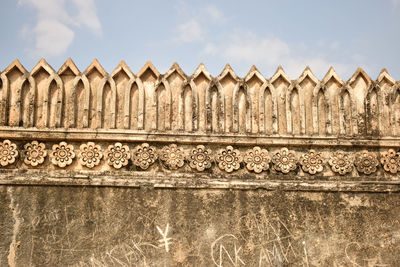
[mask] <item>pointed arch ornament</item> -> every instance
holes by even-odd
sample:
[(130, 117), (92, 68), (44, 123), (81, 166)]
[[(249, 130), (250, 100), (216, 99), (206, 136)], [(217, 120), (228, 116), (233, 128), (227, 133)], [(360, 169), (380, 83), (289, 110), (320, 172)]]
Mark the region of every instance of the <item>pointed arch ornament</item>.
[[(393, 79), (384, 69), (374, 81), (360, 68), (345, 83), (331, 67), (322, 80), (316, 78), (308, 66), (296, 80), (291, 80), (281, 67), (269, 78), (263, 76), (254, 65), (244, 78), (240, 78), (228, 63), (219, 76), (213, 77), (201, 63), (191, 76), (186, 75), (176, 62), (165, 74), (161, 74), (149, 60), (136, 75), (123, 60), (109, 75), (96, 59), (81, 73), (70, 57), (57, 72), (43, 58), (29, 73), (17, 59), (0, 73), (1, 86), (0, 109), (0, 142), (4, 142), (4, 155), (8, 155), (11, 142), (14, 155), (22, 155), (3, 164), (4, 173), (20, 168), (26, 169), (34, 175), (48, 168), (57, 173), (63, 171), (84, 172), (99, 178), (110, 173), (122, 175), (113, 181), (101, 180), (107, 185), (124, 184), (130, 186), (147, 183), (159, 184), (166, 173), (183, 180), (168, 186), (188, 186), (193, 179), (204, 179), (190, 186), (219, 186), (243, 188), (271, 188), (273, 179), (297, 178), (302, 180), (301, 188), (325, 190), (323, 186), (337, 180), (337, 166), (346, 166), (346, 172), (338, 172), (340, 177), (355, 184), (342, 190), (370, 190), (378, 179), (385, 181), (398, 179), (400, 144), (400, 82)], [(88, 143), (95, 143), (97, 152), (105, 157), (86, 169), (79, 161), (85, 152), (91, 157), (91, 151), (82, 152)], [(24, 144), (40, 144), (42, 157), (39, 164), (32, 164), (24, 158), (26, 153)], [(374, 166), (367, 175), (350, 160), (361, 153), (368, 154), (365, 159), (374, 159)], [(77, 157), (68, 157), (68, 164), (55, 164), (53, 159), (64, 157), (63, 151), (54, 144), (69, 144)], [(179, 166), (165, 167), (166, 158), (180, 157)], [(246, 165), (250, 163), (263, 162), (262, 170), (253, 171)], [(319, 166), (311, 171), (307, 166), (313, 166), (315, 157)], [(142, 164), (138, 164), (137, 148), (142, 148), (140, 158)], [(284, 188), (294, 188), (294, 182), (284, 183)], [(63, 180), (52, 179), (49, 183), (62, 184)], [(179, 156), (176, 149), (163, 150), (163, 147), (179, 147)], [(366, 131), (359, 122), (360, 115), (365, 122)], [(394, 185), (388, 183), (385, 190), (394, 190)], [(90, 179), (81, 179), (79, 183), (90, 184)], [(241, 157), (251, 153), (251, 158), (242, 161)], [(286, 166), (289, 159), (290, 168), (282, 169), (275, 166)], [(75, 184), (79, 181), (67, 178), (68, 183)], [(116, 159), (122, 159), (123, 164), (113, 164)], [(36, 149), (27, 153), (34, 158)], [(0, 171), (0, 181), (7, 178)], [(235, 168), (220, 168), (221, 164)], [(130, 181), (124, 174), (134, 177)]]

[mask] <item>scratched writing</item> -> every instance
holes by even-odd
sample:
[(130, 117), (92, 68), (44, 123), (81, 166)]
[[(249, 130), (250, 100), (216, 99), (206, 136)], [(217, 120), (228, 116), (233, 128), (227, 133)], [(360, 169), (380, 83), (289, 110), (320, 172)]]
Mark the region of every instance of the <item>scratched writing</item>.
[[(57, 263), (66, 263), (70, 266), (170, 266), (176, 263), (189, 264), (200, 263), (196, 266), (238, 267), (245, 266), (323, 266), (333, 263), (329, 266), (395, 266), (387, 257), (387, 243), (396, 241), (397, 232), (385, 239), (352, 242), (321, 226), (313, 227), (314, 220), (322, 220), (318, 213), (316, 218), (304, 216), (301, 220), (293, 222), (294, 216), (285, 217), (278, 213), (264, 212), (243, 214), (235, 223), (240, 227), (232, 227), (231, 223), (227, 225), (221, 223), (218, 227), (204, 228), (205, 227), (187, 229), (163, 220), (150, 213), (137, 214), (129, 219), (121, 219), (117, 225), (110, 218), (115, 215), (112, 209), (94, 210), (84, 214), (77, 214), (72, 205), (61, 209), (44, 210), (27, 219), (32, 233), (29, 240), (30, 252), (29, 262), (50, 260)], [(100, 237), (105, 241), (95, 247), (91, 245)], [(34, 252), (39, 248), (43, 250), (41, 258)], [(192, 232), (196, 237), (196, 241), (188, 241)], [(112, 240), (108, 238), (119, 235), (119, 239)], [(70, 257), (77, 254), (82, 255), (78, 258)], [(110, 236), (102, 236), (106, 231)], [(303, 231), (312, 227), (312, 231)]]
[(169, 252), (169, 246), (171, 238), (166, 237), (168, 236), (169, 224), (167, 223), (165, 230), (164, 232), (159, 226), (155, 226), (162, 237), (163, 238), (159, 240), (159, 247), (165, 247), (165, 251), (168, 252)]
[[(351, 242), (346, 245), (344, 250), (347, 261), (354, 266), (370, 266), (378, 267), (390, 266), (385, 264), (380, 253), (381, 249), (380, 247), (375, 246), (371, 244), (355, 242)], [(368, 258), (364, 255), (368, 254), (369, 256)]]
[[(306, 244), (304, 240), (304, 236), (300, 234), (294, 234), (289, 228), (286, 223), (281, 220), (279, 216), (268, 216), (264, 214), (254, 214), (250, 215), (246, 215), (241, 218), (242, 223), (247, 227), (246, 229), (257, 235), (257, 240), (254, 245), (255, 257), (258, 257), (258, 261), (253, 263), (262, 266), (277, 266), (294, 263), (300, 266), (309, 266), (309, 261)], [(246, 234), (242, 234), (245, 243), (249, 240)]]
[(31, 221), (31, 224), (34, 229), (36, 227), (40, 224), (45, 225), (49, 225), (53, 223), (57, 223), (58, 220), (59, 222), (60, 216), (60, 210), (51, 210), (43, 214), (33, 217)]
[(216, 239), (211, 245), (211, 257), (214, 264), (219, 267), (222, 267), (224, 263), (234, 266), (246, 265), (240, 256), (242, 247), (238, 243), (238, 238), (231, 234), (225, 234)]

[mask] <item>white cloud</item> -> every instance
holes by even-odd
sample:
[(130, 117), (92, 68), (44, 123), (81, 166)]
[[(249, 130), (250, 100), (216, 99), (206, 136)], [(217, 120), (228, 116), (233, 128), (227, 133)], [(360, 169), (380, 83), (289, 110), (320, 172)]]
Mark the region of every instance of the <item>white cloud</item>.
[(185, 2), (181, 2), (176, 8), (180, 14), (186, 18), (183, 23), (177, 25), (174, 35), (172, 39), (176, 42), (190, 43), (193, 42), (203, 41), (207, 34), (207, 29), (210, 25), (218, 23), (224, 23), (228, 20), (221, 11), (217, 7), (213, 5), (209, 5), (196, 9), (189, 5)]
[(177, 26), (177, 36), (175, 37), (175, 41), (188, 43), (191, 42), (195, 42), (200, 41), (204, 39), (205, 31), (201, 25), (197, 20), (193, 19), (190, 20)]
[(173, 40), (184, 43), (198, 42), (202, 48), (200, 53), (204, 56), (211, 56), (215, 59), (230, 63), (240, 75), (247, 73), (249, 67), (254, 64), (262, 70), (267, 71), (272, 74), (280, 64), (281, 64), (289, 76), (295, 79), (302, 73), (306, 66), (310, 66), (313, 72), (318, 78), (322, 78), (326, 73), (330, 66), (334, 66), (338, 73), (348, 75), (351, 70), (351, 65), (328, 60), (330, 54), (341, 49), (341, 43), (334, 40), (318, 40), (312, 48), (304, 41), (294, 43), (290, 43), (275, 36), (255, 33), (248, 29), (239, 29), (233, 30), (225, 27), (226, 31), (221, 33), (220, 28), (218, 30), (218, 35), (214, 35), (216, 31), (211, 27), (222, 26), (226, 26), (225, 22), (230, 20), (214, 5), (197, 8), (189, 5), (185, 2), (180, 2), (177, 9), (180, 15), (188, 18), (185, 22), (177, 26)]
[(202, 52), (205, 54), (214, 55), (216, 55), (218, 51), (218, 47), (213, 43), (207, 43), (205, 46), (205, 47)]
[[(320, 78), (328, 71), (329, 67), (333, 65), (338, 72), (342, 73), (346, 73), (350, 70), (348, 65), (337, 62), (330, 62), (323, 57), (317, 55), (313, 56), (301, 55), (296, 54), (296, 48), (288, 43), (276, 37), (266, 36), (268, 37), (260, 37), (253, 33), (242, 31), (236, 31), (229, 34), (227, 38), (223, 38), (222, 42), (217, 44), (213, 43), (206, 44), (203, 53), (210, 55), (218, 56), (222, 57), (225, 61), (238, 66), (248, 66), (254, 64), (261, 68), (270, 71), (276, 69), (278, 65), (282, 65), (290, 77), (295, 78), (299, 76), (308, 64), (314, 73)], [(302, 43), (299, 49), (303, 52), (304, 48)]]
[(223, 14), (216, 6), (212, 5), (208, 5), (202, 10), (200, 11), (204, 13), (204, 14), (207, 19), (211, 19), (215, 22), (222, 22), (220, 23), (226, 22), (227, 19)]
[(333, 41), (335, 42), (332, 42), (329, 46), (331, 50), (336, 50), (340, 49), (341, 45), (342, 44), (338, 41)]
[(238, 32), (231, 35), (229, 42), (229, 39), (226, 46), (221, 52), (226, 58), (230, 58), (235, 60), (247, 62), (270, 62), (270, 64), (279, 64), (282, 58), (289, 56), (290, 52), (289, 46), (284, 42), (277, 38), (259, 38), (254, 34), (251, 33), (247, 34)]
[(45, 55), (49, 57), (58, 55), (64, 53), (72, 42), (74, 38), (74, 32), (69, 28), (62, 23), (56, 20), (39, 20), (38, 24), (35, 26), (34, 30), (36, 41), (35, 48), (35, 52), (39, 55)]
[[(33, 8), (37, 13), (37, 22), (35, 26), (25, 25), (21, 30), (21, 34), (28, 42), (32, 37), (34, 41), (34, 46), (27, 49), (35, 56), (48, 57), (57, 56), (66, 52), (68, 48), (73, 42), (75, 33), (74, 28), (83, 26), (87, 28), (96, 35), (101, 36), (102, 32), (101, 25), (96, 13), (96, 9), (94, 0), (19, 0), (18, 4), (22, 6), (28, 6)], [(76, 8), (78, 15), (70, 15), (67, 11), (69, 7)]]
[(400, 0), (391, 0), (392, 5), (395, 7), (400, 6)]
[(79, 22), (86, 26), (96, 34), (100, 36), (102, 33), (101, 25), (96, 13), (96, 7), (94, 1), (95, 0), (72, 0), (75, 4), (79, 12), (77, 18)]

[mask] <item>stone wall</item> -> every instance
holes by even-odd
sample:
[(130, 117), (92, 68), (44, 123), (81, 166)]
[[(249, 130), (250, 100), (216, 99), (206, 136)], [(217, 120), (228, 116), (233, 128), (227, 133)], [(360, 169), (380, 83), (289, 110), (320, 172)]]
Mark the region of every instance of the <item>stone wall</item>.
[(0, 188), (1, 209), (0, 228), (2, 235), (0, 246), (0, 266), (6, 266), (8, 262), (13, 266), (398, 266), (400, 250), (400, 194), (380, 194), (251, 190), (212, 190), (164, 189), (113, 187), (75, 187), (5, 186)]
[(349, 266), (400, 266), (400, 151), (400, 85), (384, 69), (374, 82), (361, 68), (345, 83), (331, 68), (322, 80), (318, 80), (308, 67), (297, 80), (291, 80), (280, 66), (272, 77), (267, 80), (254, 66), (242, 79), (227, 65), (218, 77), (212, 77), (202, 63), (190, 77), (175, 64), (163, 75), (149, 62), (135, 75), (123, 61), (109, 75), (95, 59), (82, 74), (69, 58), (57, 73), (43, 59), (29, 72), (16, 60), (0, 74), (0, 228), (2, 235), (0, 242), (0, 265), (21, 266)]

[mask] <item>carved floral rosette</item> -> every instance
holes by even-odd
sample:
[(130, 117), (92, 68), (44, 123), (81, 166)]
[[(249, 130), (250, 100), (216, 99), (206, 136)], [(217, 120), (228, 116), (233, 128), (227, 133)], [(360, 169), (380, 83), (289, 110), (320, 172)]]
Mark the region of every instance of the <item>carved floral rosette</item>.
[(358, 172), (363, 173), (368, 175), (369, 174), (376, 172), (377, 168), (379, 164), (375, 153), (367, 151), (368, 150), (364, 150), (356, 153), (354, 163), (356, 167)]
[[(270, 156), (267, 150), (256, 146), (243, 153), (231, 146), (221, 149), (213, 156), (212, 150), (201, 144), (191, 148), (190, 153), (186, 155), (183, 148), (173, 144), (163, 147), (160, 151), (146, 143), (136, 146), (131, 152), (128, 145), (123, 145), (118, 142), (109, 146), (106, 152), (102, 151), (101, 146), (91, 142), (80, 144), (78, 158), (81, 165), (90, 168), (100, 165), (103, 155), (108, 165), (118, 169), (128, 165), (131, 158), (134, 165), (146, 171), (159, 158), (165, 167), (173, 170), (183, 167), (186, 159), (191, 169), (201, 172), (213, 167), (213, 160), (217, 163), (219, 169), (229, 173), (240, 169), (242, 161), (248, 171), (258, 174), (269, 169), (272, 161), (272, 168), (277, 171), (286, 174), (297, 169), (297, 162), (303, 171), (312, 175), (323, 172), (325, 161), (321, 153), (311, 148), (308, 152), (301, 154), (299, 160), (296, 156), (296, 152), (285, 147), (277, 151)], [(358, 173), (368, 175), (376, 172), (380, 162), (385, 171), (394, 174), (398, 173), (400, 169), (400, 152), (390, 149), (381, 153), (379, 159), (377, 153), (366, 150), (346, 153), (340, 150), (332, 153), (327, 161), (332, 171), (341, 175), (349, 175), (355, 167)], [(24, 150), (19, 151), (24, 156), (20, 159), (26, 164), (34, 167), (43, 164), (48, 153), (51, 163), (61, 168), (71, 165), (75, 156), (74, 146), (63, 141), (52, 146), (51, 152), (47, 152), (45, 144), (36, 141), (24, 144)], [(15, 162), (19, 154), (17, 146), (9, 140), (5, 140), (0, 143), (0, 166), (6, 166)], [(330, 176), (329, 172), (323, 176)]]
[(74, 147), (71, 145), (63, 141), (58, 144), (55, 144), (52, 146), (51, 159), (52, 164), (56, 165), (62, 168), (67, 166), (70, 165), (75, 157)]
[(192, 149), (190, 153), (187, 157), (188, 163), (189, 161), (189, 166), (193, 169), (197, 169), (197, 171), (203, 171), (206, 169), (210, 168), (212, 164), (212, 153), (211, 149), (206, 148), (204, 145), (198, 145), (197, 147)]
[(37, 141), (32, 141), (32, 142), (25, 144), (24, 147), (25, 151), (24, 152), (24, 163), (28, 165), (34, 166), (34, 167), (39, 165), (43, 163), (47, 154), (44, 143), (40, 143)]
[(228, 146), (224, 149), (220, 149), (217, 155), (216, 160), (220, 169), (225, 171), (229, 173), (239, 169), (240, 168), (240, 164), (243, 160), (239, 150), (235, 149), (231, 146)]
[(383, 166), (384, 170), (393, 174), (397, 173), (400, 169), (400, 153), (392, 149), (390, 149), (386, 152), (382, 152), (381, 154), (381, 158), (380, 159)]
[(337, 151), (332, 154), (328, 162), (330, 165), (333, 172), (338, 173), (341, 175), (345, 175), (346, 173), (350, 173), (353, 169), (353, 160), (351, 156), (342, 151)]
[(282, 148), (282, 149), (278, 151), (273, 155), (272, 160), (274, 167), (275, 170), (286, 174), (296, 169), (297, 165), (297, 159), (295, 155), (295, 152), (286, 148)]
[(183, 149), (179, 147), (175, 144), (172, 144), (168, 146), (164, 146), (160, 152), (160, 158), (165, 165), (172, 170), (177, 169), (183, 166), (184, 164), (185, 155)]
[(117, 169), (119, 169), (122, 167), (127, 165), (129, 160), (131, 156), (130, 152), (129, 147), (118, 142), (112, 145), (109, 145), (105, 155), (107, 162), (108, 165), (112, 166)]
[(14, 163), (18, 155), (18, 152), (16, 144), (13, 143), (9, 140), (4, 140), (4, 141), (0, 143), (0, 165), (2, 166), (6, 166), (11, 164)]
[(89, 142), (80, 146), (80, 151), (78, 155), (79, 161), (82, 165), (87, 167), (88, 168), (92, 168), (95, 166), (99, 165), (100, 162), (103, 156), (102, 152), (101, 151), (101, 147), (93, 142)]
[(315, 174), (323, 171), (323, 165), (324, 161), (321, 153), (311, 149), (308, 153), (302, 154), (300, 158), (300, 162), (303, 171), (308, 173), (311, 174)]
[(256, 173), (260, 173), (269, 169), (269, 164), (271, 160), (270, 156), (268, 155), (268, 151), (265, 149), (261, 149), (261, 148), (257, 146), (252, 149), (247, 150), (247, 151), (244, 157), (244, 161), (246, 165), (246, 167), (249, 171), (253, 171)]
[(158, 156), (157, 152), (155, 147), (151, 146), (147, 143), (144, 143), (141, 145), (136, 146), (132, 152), (132, 158), (134, 165), (139, 167), (144, 170), (148, 169), (150, 165), (151, 165), (157, 160)]

